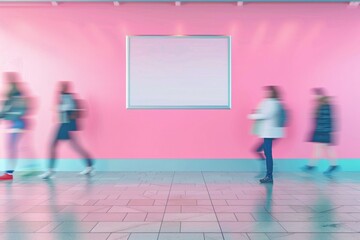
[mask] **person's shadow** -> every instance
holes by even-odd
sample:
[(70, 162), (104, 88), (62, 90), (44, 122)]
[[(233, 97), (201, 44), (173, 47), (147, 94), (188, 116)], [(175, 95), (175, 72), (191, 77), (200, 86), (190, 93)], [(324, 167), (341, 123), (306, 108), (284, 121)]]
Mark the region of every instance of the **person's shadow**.
[[(273, 184), (261, 184), (262, 188), (263, 186), (265, 190), (265, 194), (264, 198), (259, 201), (257, 205), (258, 209), (255, 214), (256, 220), (256, 221), (261, 222), (265, 222), (270, 223), (274, 221), (275, 221), (271, 214), (272, 212), (272, 204), (273, 198), (272, 200), (273, 190)], [(265, 209), (266, 211), (263, 210)]]
[[(17, 214), (17, 215), (11, 218), (7, 221), (5, 223), (5, 231), (7, 231), (3, 234), (4, 239), (11, 240), (17, 239), (26, 240), (28, 239), (28, 234), (26, 228), (26, 223), (21, 221), (21, 214)], [(6, 212), (5, 214), (10, 214), (14, 213), (12, 211), (18, 207), (20, 207), (11, 200), (13, 199), (8, 199), (6, 202), (5, 206)], [(13, 185), (12, 182), (6, 182), (5, 185), (6, 196), (12, 196)], [(1, 233), (0, 236), (2, 235)]]
[(58, 201), (58, 192), (55, 184), (52, 179), (48, 179), (50, 180), (45, 181), (47, 185), (48, 189), (49, 203), (49, 207), (50, 209), (49, 214), (53, 214), (53, 220), (54, 224), (61, 223), (61, 224), (55, 227), (53, 231), (54, 236), (54, 240), (56, 235), (56, 239), (63, 240), (71, 239), (75, 240), (78, 239), (77, 236), (77, 227), (78, 229), (76, 216), (71, 212), (60, 212)]
[[(329, 197), (326, 193), (323, 193), (321, 189), (318, 193), (318, 199), (315, 201), (313, 209), (314, 208), (312, 220), (310, 217), (309, 221), (314, 223), (312, 227), (314, 233), (312, 237), (313, 240), (326, 240), (332, 238), (333, 232), (337, 232), (337, 228), (341, 227), (342, 223), (338, 221), (336, 221), (335, 216), (333, 210), (334, 206)], [(321, 233), (327, 233), (329, 234), (318, 234)]]

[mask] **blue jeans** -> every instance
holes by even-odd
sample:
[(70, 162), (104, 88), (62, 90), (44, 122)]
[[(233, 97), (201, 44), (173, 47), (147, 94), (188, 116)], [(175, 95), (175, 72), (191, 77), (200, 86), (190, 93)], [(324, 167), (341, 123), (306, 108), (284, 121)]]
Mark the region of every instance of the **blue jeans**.
[(264, 141), (263, 147), (266, 160), (267, 174), (265, 174), (269, 177), (272, 177), (273, 173), (273, 159), (272, 152), (273, 138), (265, 138)]
[(7, 145), (8, 151), (8, 156), (6, 170), (11, 172), (12, 173), (14, 171), (16, 164), (18, 152), (18, 145), (22, 135), (22, 133), (10, 133), (8, 136), (8, 141)]
[[(264, 151), (264, 140), (263, 140), (255, 147), (254, 151), (258, 156), (260, 160), (265, 160), (265, 157), (263, 153)], [(276, 141), (277, 143), (276, 139), (273, 139), (273, 145)]]

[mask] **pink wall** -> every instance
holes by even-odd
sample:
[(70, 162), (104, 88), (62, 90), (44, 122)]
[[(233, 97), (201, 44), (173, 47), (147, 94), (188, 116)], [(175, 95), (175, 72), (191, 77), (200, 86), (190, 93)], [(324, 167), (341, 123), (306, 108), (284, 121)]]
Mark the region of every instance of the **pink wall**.
[[(88, 103), (90, 110), (82, 140), (97, 158), (249, 158), (254, 156), (249, 150), (257, 140), (249, 134), (252, 123), (245, 118), (262, 97), (261, 86), (271, 84), (281, 85), (286, 93), (285, 99), (292, 112), (292, 124), (288, 132), (288, 138), (276, 146), (276, 156), (283, 158), (298, 158), (309, 157), (311, 144), (304, 143), (310, 125), (311, 97), (309, 89), (315, 86), (325, 86), (330, 94), (336, 96), (338, 116), (341, 120), (340, 143), (337, 150), (341, 158), (354, 158), (360, 156), (360, 108), (356, 105), (359, 100), (360, 76), (360, 9), (348, 9), (345, 4), (249, 4), (242, 8), (231, 4), (185, 4), (178, 8), (171, 4), (123, 4), (117, 8), (109, 4), (64, 4), (57, 7), (46, 6), (30, 7), (0, 7), (0, 71), (10, 64), (21, 72), (32, 93), (38, 97), (39, 107), (37, 112), (33, 143), (35, 144), (37, 157), (46, 157), (47, 147), (54, 125), (51, 112), (56, 80), (70, 80), (75, 82), (75, 88)], [(232, 36), (232, 110), (125, 110), (125, 36), (143, 34), (219, 34)], [(62, 157), (75, 157), (65, 146)]]

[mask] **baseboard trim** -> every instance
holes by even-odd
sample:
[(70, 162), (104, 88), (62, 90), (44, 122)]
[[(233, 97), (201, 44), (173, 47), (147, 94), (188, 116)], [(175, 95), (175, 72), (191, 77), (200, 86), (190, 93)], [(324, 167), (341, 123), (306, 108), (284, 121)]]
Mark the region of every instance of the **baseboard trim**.
[[(213, 171), (240, 172), (254, 172), (265, 169), (265, 162), (259, 160), (249, 159), (97, 159), (95, 163), (95, 167), (97, 171), (109, 171), (113, 172), (132, 171)], [(278, 159), (274, 161), (274, 172), (296, 172), (307, 163), (307, 159)], [(46, 169), (47, 163), (47, 159), (18, 159), (17, 171), (23, 171), (28, 169), (41, 170)], [(60, 171), (81, 171), (84, 167), (84, 162), (80, 159), (58, 159), (56, 169)], [(338, 163), (341, 167), (342, 171), (360, 171), (360, 159), (339, 159)], [(318, 167), (320, 171), (325, 170), (328, 166), (328, 162), (324, 160), (319, 161)], [(5, 170), (5, 159), (0, 159), (0, 168)]]

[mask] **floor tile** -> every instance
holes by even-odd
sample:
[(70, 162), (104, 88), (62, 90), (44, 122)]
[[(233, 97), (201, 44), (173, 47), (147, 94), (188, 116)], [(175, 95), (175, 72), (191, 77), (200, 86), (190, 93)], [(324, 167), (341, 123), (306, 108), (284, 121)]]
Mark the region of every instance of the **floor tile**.
[(107, 240), (128, 240), (129, 236), (130, 238), (130, 233), (111, 233), (109, 237), (108, 236)]
[(161, 223), (159, 222), (99, 222), (92, 230), (92, 232), (143, 232), (148, 233), (159, 232), (160, 230)]
[(158, 233), (133, 233), (129, 236), (128, 240), (157, 240), (158, 238)]
[(65, 222), (63, 223), (62, 223), (53, 230), (52, 232), (64, 232), (68, 233), (77, 232), (90, 232), (94, 227), (97, 223), (95, 222)]
[(106, 233), (30, 233), (32, 234), (28, 233), (27, 234), (23, 233), (0, 233), (0, 239), (13, 240), (37, 240), (41, 239), (46, 240), (127, 240), (127, 238), (122, 239), (120, 238), (108, 238), (110, 234)]
[(359, 240), (359, 233), (290, 233), (282, 234), (268, 233), (267, 236), (268, 236), (270, 240), (309, 240)]
[(168, 221), (173, 222), (171, 221), (189, 222), (193, 222), (198, 221), (202, 222), (209, 221), (217, 221), (216, 215), (213, 213), (165, 213), (163, 222), (164, 221)]
[(207, 240), (224, 240), (223, 235), (222, 233), (205, 233), (204, 235), (204, 239)]
[(221, 222), (220, 224), (223, 232), (227, 232), (232, 233), (230, 232), (241, 233), (247, 233), (256, 232), (254, 233), (263, 232), (285, 232), (285, 229), (279, 223), (275, 222)]
[(181, 227), (181, 223), (179, 222), (163, 222), (161, 226), (161, 228), (160, 232), (169, 232), (176, 233), (180, 232)]
[(203, 232), (214, 233), (221, 232), (218, 222), (181, 222), (181, 232)]
[(335, 232), (333, 233), (339, 232), (343, 233), (350, 232), (357, 232), (357, 230), (353, 227), (360, 224), (357, 222), (352, 225), (350, 225), (347, 221), (346, 223), (336, 222), (281, 222), (281, 224), (287, 232), (304, 233), (314, 233), (331, 232)]
[(204, 237), (202, 233), (160, 233), (158, 240), (204, 240)]
[(147, 215), (147, 213), (127, 213), (127, 214), (123, 221), (126, 222), (144, 222)]
[(250, 240), (250, 238), (246, 235), (248, 234), (242, 233), (226, 233), (222, 234), (224, 235), (224, 240)]
[(103, 222), (110, 221), (108, 222), (115, 221), (119, 221), (119, 222), (123, 221), (126, 215), (126, 213), (88, 213), (82, 220), (82, 221), (99, 222)]

